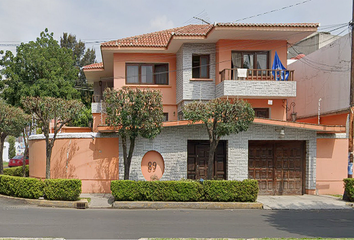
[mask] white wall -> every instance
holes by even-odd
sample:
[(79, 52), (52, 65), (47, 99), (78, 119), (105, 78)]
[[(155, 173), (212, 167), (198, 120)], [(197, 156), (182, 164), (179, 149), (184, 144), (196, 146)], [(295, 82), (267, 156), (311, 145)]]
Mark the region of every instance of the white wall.
[(289, 70), (295, 70), (295, 79), (297, 83), (297, 97), (289, 99), (288, 103), (295, 102), (295, 109), (298, 117), (307, 117), (317, 115), (319, 98), (321, 98), (321, 114), (328, 113), (345, 109), (349, 107), (350, 66), (350, 47), (351, 43), (350, 36), (349, 34), (326, 46), (287, 66)]
[(9, 143), (7, 142), (4, 143), (3, 154), (3, 161), (8, 162), (9, 160), (8, 153), (9, 147)]

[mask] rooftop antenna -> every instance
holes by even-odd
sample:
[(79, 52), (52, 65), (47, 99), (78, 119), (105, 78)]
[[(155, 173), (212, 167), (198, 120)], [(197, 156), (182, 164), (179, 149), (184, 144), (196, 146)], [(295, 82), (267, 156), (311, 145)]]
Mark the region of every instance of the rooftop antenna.
[(195, 16), (192, 18), (202, 21), (204, 23), (208, 24), (212, 24), (211, 23), (201, 18)]

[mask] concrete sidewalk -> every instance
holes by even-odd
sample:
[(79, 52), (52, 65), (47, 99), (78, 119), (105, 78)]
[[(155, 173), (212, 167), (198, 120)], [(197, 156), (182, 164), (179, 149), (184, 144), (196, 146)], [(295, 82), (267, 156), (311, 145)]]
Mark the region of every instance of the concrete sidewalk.
[(301, 210), (305, 210), (328, 209), (352, 209), (352, 203), (346, 202), (337, 197), (332, 196), (328, 195), (296, 195), (294, 196), (258, 196), (257, 201), (263, 204), (263, 209), (284, 210), (297, 210), (295, 209)]
[(112, 205), (114, 201), (114, 197), (110, 194), (98, 194), (100, 193), (94, 194), (96, 193), (90, 194), (86, 193), (82, 193), (81, 195), (80, 193), (80, 198), (90, 198), (91, 200), (89, 203), (89, 208), (112, 208)]
[[(306, 195), (284, 196), (258, 196), (257, 203), (250, 204), (244, 203), (225, 203), (223, 208), (223, 204), (219, 202), (213, 203), (207, 203), (203, 202), (199, 203), (184, 203), (162, 202), (114, 202), (114, 197), (110, 194), (81, 194), (80, 198), (91, 198), (91, 202), (89, 204), (89, 208), (107, 208), (136, 209), (152, 209), (175, 208), (205, 209), (231, 209), (229, 208), (238, 209), (255, 209), (253, 208), (261, 209), (263, 204), (263, 209), (286, 210), (291, 209), (304, 210), (327, 209), (352, 209), (352, 204), (335, 197), (327, 195)], [(228, 206), (231, 204), (236, 206)]]

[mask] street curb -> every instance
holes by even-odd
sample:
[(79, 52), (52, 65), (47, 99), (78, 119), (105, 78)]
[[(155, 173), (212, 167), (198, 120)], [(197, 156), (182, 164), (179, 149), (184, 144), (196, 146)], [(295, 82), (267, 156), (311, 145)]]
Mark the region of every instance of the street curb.
[(76, 201), (56, 201), (52, 200), (36, 199), (31, 199), (21, 198), (4, 195), (0, 195), (1, 198), (4, 198), (18, 200), (24, 203), (26, 203), (30, 205), (36, 205), (42, 207), (64, 208), (80, 208), (84, 209), (88, 208), (88, 203), (87, 199), (83, 199)]
[(263, 209), (263, 204), (258, 202), (159, 202), (137, 201), (131, 201), (133, 202), (125, 201), (115, 201), (112, 206), (113, 208), (122, 209)]

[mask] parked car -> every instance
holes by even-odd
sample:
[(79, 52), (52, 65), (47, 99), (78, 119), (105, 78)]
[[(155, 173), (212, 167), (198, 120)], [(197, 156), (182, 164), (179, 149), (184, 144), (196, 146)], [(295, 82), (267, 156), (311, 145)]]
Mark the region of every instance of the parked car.
[[(15, 158), (10, 159), (8, 166), (9, 167), (13, 167), (22, 166), (23, 164), (23, 160), (24, 156), (22, 155), (18, 155), (14, 157)], [(29, 163), (29, 160), (27, 156), (26, 161), (26, 165), (30, 164)]]

